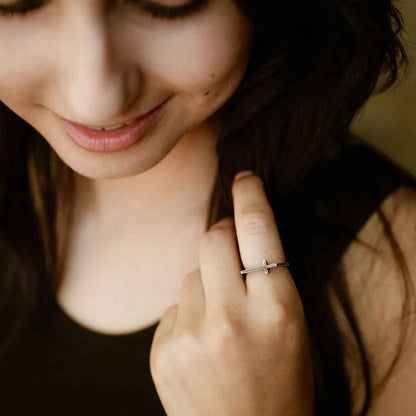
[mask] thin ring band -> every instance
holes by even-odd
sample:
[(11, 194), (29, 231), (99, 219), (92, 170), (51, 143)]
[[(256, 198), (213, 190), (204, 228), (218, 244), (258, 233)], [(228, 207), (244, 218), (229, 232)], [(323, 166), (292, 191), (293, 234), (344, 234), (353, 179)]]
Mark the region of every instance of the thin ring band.
[(275, 267), (287, 267), (291, 264), (288, 262), (287, 262), (267, 264), (267, 262), (264, 258), (263, 262), (263, 266), (258, 267), (249, 269), (241, 270), (240, 273), (243, 274), (244, 274), (255, 271), (264, 270), (265, 275), (266, 274), (269, 274), (269, 269)]

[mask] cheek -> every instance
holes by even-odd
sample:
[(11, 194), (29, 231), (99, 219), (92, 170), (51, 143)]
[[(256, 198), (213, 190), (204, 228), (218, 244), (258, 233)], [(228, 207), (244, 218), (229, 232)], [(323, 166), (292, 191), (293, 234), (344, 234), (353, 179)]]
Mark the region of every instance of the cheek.
[(242, 74), (245, 70), (250, 53), (251, 39), (252, 35), (251, 28), (245, 21), (238, 20), (233, 26), (233, 22), (228, 22), (213, 24), (212, 20), (204, 25), (197, 26), (190, 26), (180, 31), (173, 32), (168, 35), (162, 35), (153, 41), (153, 49), (149, 50), (145, 60), (148, 71), (150, 77), (155, 77), (166, 85), (172, 90), (180, 94), (199, 95), (214, 95), (235, 79), (240, 79)]
[(24, 36), (20, 33), (16, 33), (0, 30), (0, 56), (2, 57), (0, 68), (0, 100), (17, 112), (21, 106), (33, 104), (33, 101), (41, 101), (41, 95), (44, 90), (46, 80), (52, 75), (49, 70), (47, 48), (40, 47), (46, 43), (41, 41), (35, 36), (28, 37), (26, 31)]

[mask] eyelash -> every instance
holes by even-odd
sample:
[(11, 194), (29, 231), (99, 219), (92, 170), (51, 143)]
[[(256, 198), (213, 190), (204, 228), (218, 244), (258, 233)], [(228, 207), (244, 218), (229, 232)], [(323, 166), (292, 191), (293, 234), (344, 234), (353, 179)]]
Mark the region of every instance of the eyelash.
[[(125, 3), (138, 5), (145, 13), (148, 13), (151, 17), (159, 19), (172, 20), (183, 18), (196, 14), (204, 9), (208, 4), (210, 0), (194, 0), (182, 6), (174, 7), (168, 7), (146, 1), (130, 0), (124, 0)], [(30, 0), (24, 1), (23, 1), (7, 8), (7, 6), (0, 6), (0, 15), (10, 18), (17, 16), (23, 16), (42, 7), (44, 4), (44, 0)]]

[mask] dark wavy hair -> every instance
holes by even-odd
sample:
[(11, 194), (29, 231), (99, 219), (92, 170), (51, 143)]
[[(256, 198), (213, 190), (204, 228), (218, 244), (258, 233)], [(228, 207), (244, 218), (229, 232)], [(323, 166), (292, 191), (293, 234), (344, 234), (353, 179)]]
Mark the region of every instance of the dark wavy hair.
[[(233, 216), (231, 185), (234, 174), (241, 169), (252, 169), (263, 179), (266, 189), (271, 190), (282, 200), (290, 195), (318, 162), (328, 157), (349, 134), (349, 127), (356, 113), (375, 90), (384, 91), (398, 79), (400, 68), (407, 69), (407, 57), (399, 36), (403, 26), (403, 18), (391, 0), (320, 0), (272, 1), (234, 0), (255, 25), (254, 44), (246, 74), (234, 94), (215, 114), (221, 125), (217, 146), (218, 162), (218, 177), (212, 193), (207, 228), (225, 216)], [(23, 345), (25, 339), (42, 320), (60, 281), (65, 264), (68, 233), (71, 224), (74, 183), (73, 171), (63, 162), (40, 134), (0, 102), (0, 320), (0, 349), (4, 355), (15, 346)], [(312, 312), (326, 288), (322, 287), (309, 292), (307, 280), (313, 277), (306, 275), (293, 276), (303, 299), (313, 350), (316, 391), (316, 414), (351, 415), (351, 394), (343, 357), (341, 332), (334, 322), (335, 313), (328, 302), (324, 315)], [(340, 289), (338, 293), (360, 350), (366, 393), (360, 415), (367, 413), (371, 398), (371, 381), (368, 357), (348, 300)], [(395, 252), (405, 280), (410, 278), (399, 249)], [(329, 334), (314, 330), (322, 324), (331, 329)], [(396, 247), (394, 236), (390, 233), (391, 244)], [(330, 350), (335, 345), (339, 345), (340, 351)], [(340, 279), (339, 274), (334, 274), (333, 280)]]

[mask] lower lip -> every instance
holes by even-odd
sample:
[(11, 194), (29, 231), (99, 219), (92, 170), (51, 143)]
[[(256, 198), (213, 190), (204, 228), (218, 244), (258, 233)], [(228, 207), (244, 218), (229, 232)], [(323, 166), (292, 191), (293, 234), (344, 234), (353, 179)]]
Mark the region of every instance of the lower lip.
[(60, 117), (63, 127), (67, 134), (77, 145), (86, 150), (94, 152), (112, 152), (124, 150), (130, 147), (145, 137), (150, 130), (156, 123), (160, 115), (163, 103), (145, 115), (138, 118), (131, 124), (112, 131), (100, 130), (93, 130), (85, 126), (73, 123)]

